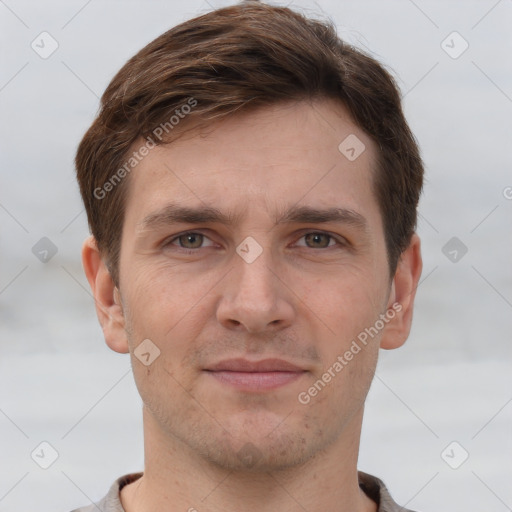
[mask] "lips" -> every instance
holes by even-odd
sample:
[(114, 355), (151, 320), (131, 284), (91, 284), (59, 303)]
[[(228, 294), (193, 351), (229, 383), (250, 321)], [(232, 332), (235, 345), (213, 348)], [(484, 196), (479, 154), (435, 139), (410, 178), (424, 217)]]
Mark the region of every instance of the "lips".
[(241, 391), (252, 392), (262, 392), (272, 390), (290, 383), (296, 380), (306, 373), (304, 369), (287, 361), (279, 359), (267, 359), (259, 361), (252, 361), (245, 359), (231, 359), (219, 362), (205, 369), (205, 372), (222, 384), (231, 386)]
[(279, 359), (267, 359), (259, 361), (250, 361), (246, 359), (239, 358), (222, 361), (208, 368), (207, 371), (221, 371), (244, 372), (301, 372), (305, 370), (289, 362)]

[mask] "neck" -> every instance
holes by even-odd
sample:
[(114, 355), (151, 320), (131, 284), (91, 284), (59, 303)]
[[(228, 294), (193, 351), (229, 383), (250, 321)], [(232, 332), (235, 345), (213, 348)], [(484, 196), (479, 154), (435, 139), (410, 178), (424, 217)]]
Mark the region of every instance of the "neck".
[(145, 464), (144, 474), (140, 479), (124, 487), (121, 493), (121, 501), (126, 512), (146, 512), (160, 510), (224, 512), (228, 510), (243, 510), (247, 512), (271, 512), (278, 510), (285, 512), (318, 512), (327, 510), (339, 512), (373, 512), (377, 510), (376, 504), (359, 489), (357, 473), (357, 459), (363, 410), (361, 409), (346, 426), (342, 434), (329, 448), (299, 466), (271, 472), (235, 471), (219, 467), (188, 448), (183, 442), (171, 437), (160, 429), (151, 414), (144, 409)]

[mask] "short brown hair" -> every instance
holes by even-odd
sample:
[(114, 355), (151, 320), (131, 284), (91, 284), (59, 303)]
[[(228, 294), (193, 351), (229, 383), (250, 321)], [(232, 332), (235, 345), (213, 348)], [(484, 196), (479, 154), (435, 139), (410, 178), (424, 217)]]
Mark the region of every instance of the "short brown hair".
[(118, 265), (128, 179), (122, 179), (131, 170), (125, 166), (130, 151), (137, 138), (144, 137), (156, 144), (167, 142), (166, 138), (155, 141), (151, 136), (157, 126), (162, 125), (172, 129), (169, 122), (172, 115), (193, 99), (195, 108), (188, 108), (187, 123), (190, 119), (207, 123), (242, 111), (283, 102), (321, 98), (337, 99), (349, 110), (356, 124), (368, 134), (378, 147), (377, 171), (373, 180), (374, 190), (383, 219), (390, 274), (394, 275), (399, 257), (408, 244), (416, 226), (416, 212), (423, 181), (423, 166), (416, 141), (403, 115), (399, 91), (392, 76), (372, 57), (339, 39), (332, 21), (317, 21), (289, 9), (248, 1), (230, 7), (219, 9), (180, 24), (155, 39), (128, 61), (115, 76), (102, 96), (99, 114), (81, 141), (76, 156), (77, 176), (91, 231), (108, 265), (115, 283), (119, 284)]

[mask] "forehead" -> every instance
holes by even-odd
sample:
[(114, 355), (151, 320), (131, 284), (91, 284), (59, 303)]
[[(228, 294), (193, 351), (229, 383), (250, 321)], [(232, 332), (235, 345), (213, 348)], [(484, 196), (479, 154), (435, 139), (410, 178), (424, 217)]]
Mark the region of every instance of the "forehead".
[(376, 151), (373, 141), (352, 121), (344, 106), (330, 100), (319, 100), (315, 102), (302, 102), (279, 105), (233, 116), (208, 126), (189, 131), (171, 143), (154, 147), (130, 174), (125, 215), (125, 225), (137, 226), (154, 211), (165, 207), (168, 203), (199, 207), (211, 207), (224, 210), (241, 221), (246, 216), (260, 216), (264, 214), (274, 219), (288, 206), (298, 205), (340, 207), (365, 215), (375, 222), (379, 221), (378, 205), (373, 194), (372, 180), (376, 159)]

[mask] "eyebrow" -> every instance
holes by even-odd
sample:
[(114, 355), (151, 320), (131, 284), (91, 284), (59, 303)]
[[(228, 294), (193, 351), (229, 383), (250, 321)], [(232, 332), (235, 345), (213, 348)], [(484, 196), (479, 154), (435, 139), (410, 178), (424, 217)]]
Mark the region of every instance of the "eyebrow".
[[(149, 214), (141, 221), (139, 231), (151, 230), (178, 223), (193, 224), (216, 223), (231, 226), (241, 220), (241, 214), (224, 213), (216, 208), (207, 206), (196, 208), (182, 206), (175, 204), (170, 204), (159, 210)], [(274, 217), (275, 225), (298, 223), (337, 223), (350, 225), (364, 232), (368, 232), (368, 223), (362, 215), (352, 210), (344, 208), (315, 208), (308, 206), (293, 206)]]

